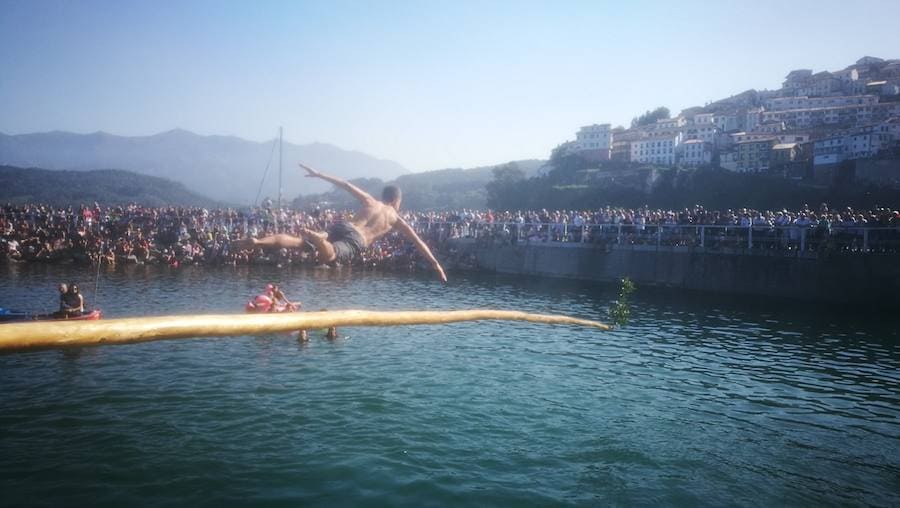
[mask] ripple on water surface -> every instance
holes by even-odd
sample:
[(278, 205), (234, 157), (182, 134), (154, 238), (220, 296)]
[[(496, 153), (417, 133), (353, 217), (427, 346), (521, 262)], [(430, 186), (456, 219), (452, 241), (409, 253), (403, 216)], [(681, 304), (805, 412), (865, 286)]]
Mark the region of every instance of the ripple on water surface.
[[(637, 293), (630, 327), (606, 333), (574, 328), (487, 322), (431, 327), (341, 329), (343, 338), (332, 342), (315, 333), (309, 344), (299, 344), (290, 335), (188, 340), (0, 356), (0, 489), (5, 504), (156, 505), (170, 503), (217, 506), (236, 501), (318, 504), (469, 505), (621, 504), (628, 505), (893, 505), (900, 490), (898, 396), (900, 353), (894, 324), (849, 321), (830, 316), (773, 310), (752, 313), (740, 307), (681, 298), (646, 298)], [(307, 308), (449, 309), (495, 307), (601, 318), (615, 291), (565, 283), (540, 284), (500, 278), (454, 278), (447, 287), (415, 276), (254, 270), (166, 271), (133, 267), (103, 274), (99, 300), (109, 316), (232, 311), (269, 280), (280, 280), (291, 297), (304, 301)], [(54, 283), (77, 275), (62, 267), (17, 267), (0, 284), (0, 295), (10, 308), (53, 299)]]

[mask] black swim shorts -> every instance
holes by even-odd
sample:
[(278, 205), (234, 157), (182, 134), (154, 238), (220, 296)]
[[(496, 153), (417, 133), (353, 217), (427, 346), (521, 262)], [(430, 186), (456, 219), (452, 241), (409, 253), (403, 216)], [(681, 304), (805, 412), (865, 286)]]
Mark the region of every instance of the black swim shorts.
[(337, 222), (331, 226), (328, 232), (328, 239), (334, 249), (336, 257), (334, 261), (341, 263), (349, 263), (360, 253), (365, 249), (365, 240), (356, 228), (349, 223), (345, 222)]

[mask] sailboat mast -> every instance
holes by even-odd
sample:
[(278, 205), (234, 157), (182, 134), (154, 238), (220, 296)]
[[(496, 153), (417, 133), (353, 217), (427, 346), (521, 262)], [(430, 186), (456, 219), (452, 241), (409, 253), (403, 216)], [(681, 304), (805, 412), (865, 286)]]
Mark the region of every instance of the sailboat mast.
[(282, 204), (282, 166), (283, 144), (283, 127), (279, 127), (279, 168), (278, 191), (278, 199), (277, 206), (280, 211)]

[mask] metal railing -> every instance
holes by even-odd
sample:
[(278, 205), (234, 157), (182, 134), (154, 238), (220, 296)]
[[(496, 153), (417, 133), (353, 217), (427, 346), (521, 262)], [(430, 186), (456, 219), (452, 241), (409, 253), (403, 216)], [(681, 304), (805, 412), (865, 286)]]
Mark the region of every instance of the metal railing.
[(852, 252), (900, 252), (900, 227), (858, 226), (841, 226), (821, 227), (817, 225), (801, 226), (735, 225), (621, 224), (594, 224), (494, 222), (490, 223), (417, 221), (412, 224), (417, 232), (438, 241), (454, 238), (471, 238), (481, 242), (528, 244), (595, 244), (626, 246), (684, 247), (714, 251), (733, 250), (771, 250), (801, 252), (835, 251)]

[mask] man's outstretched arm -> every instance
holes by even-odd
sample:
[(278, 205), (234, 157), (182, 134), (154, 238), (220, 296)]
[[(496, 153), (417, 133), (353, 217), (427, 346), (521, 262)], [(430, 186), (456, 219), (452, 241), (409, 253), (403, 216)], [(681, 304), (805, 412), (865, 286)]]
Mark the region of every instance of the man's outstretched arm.
[(416, 233), (403, 219), (398, 217), (395, 227), (410, 240), (411, 240), (423, 256), (427, 259), (434, 269), (438, 273), (439, 277), (442, 282), (447, 282), (447, 278), (441, 265), (424, 242)]
[(298, 163), (300, 167), (307, 171), (307, 176), (320, 178), (348, 191), (364, 204), (368, 204), (372, 201), (376, 201), (374, 197), (356, 186), (344, 180), (323, 173), (301, 163)]

